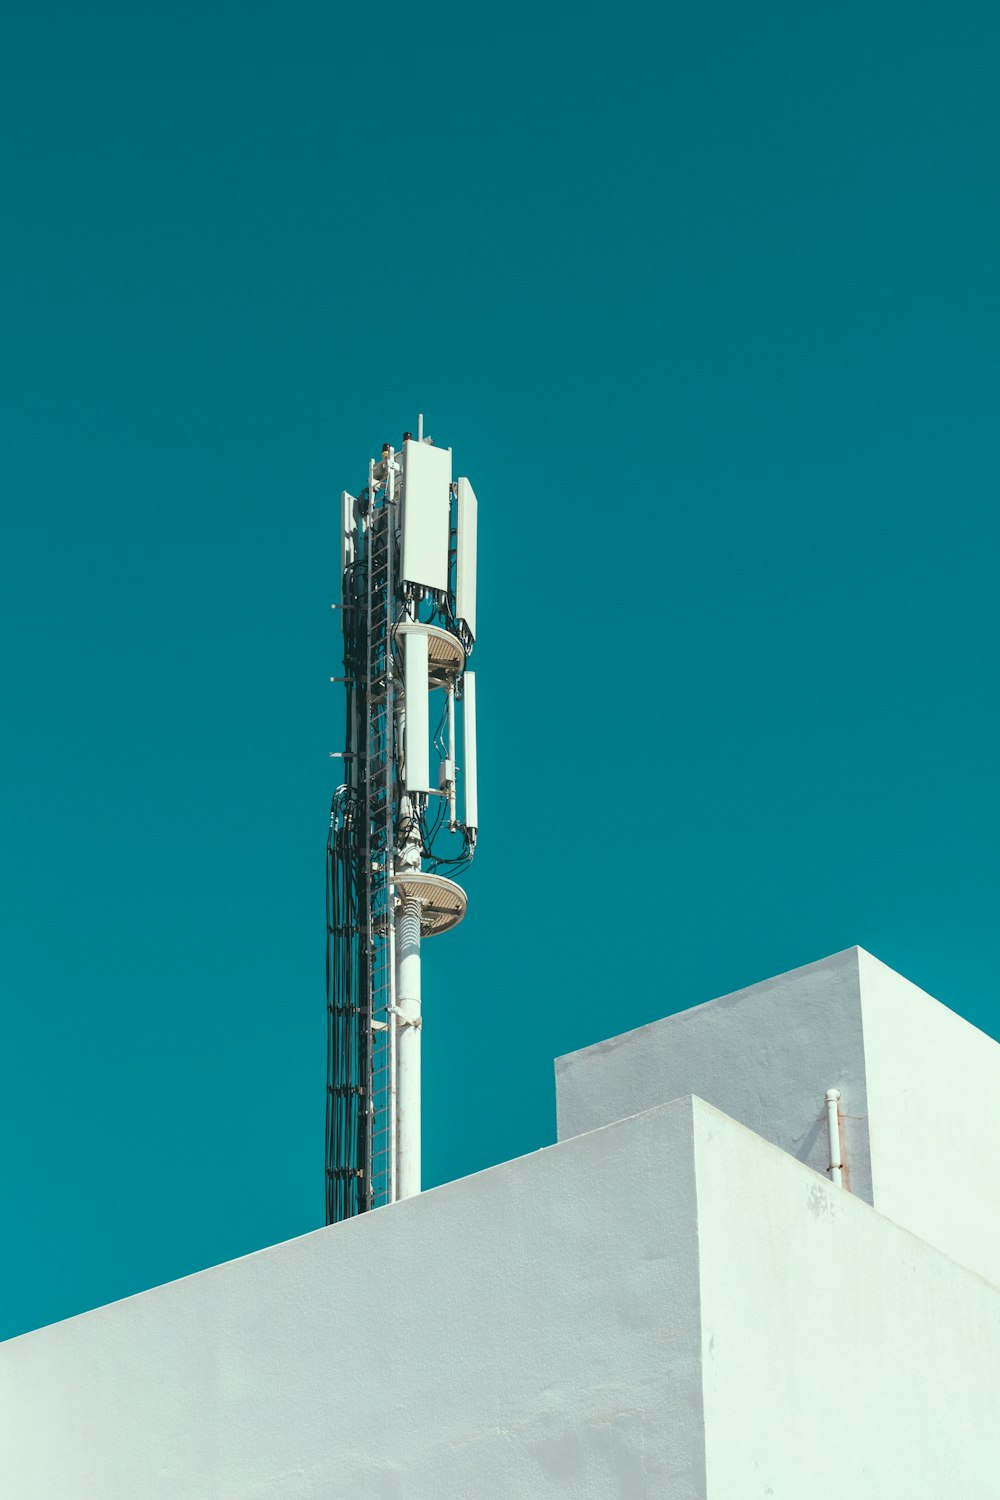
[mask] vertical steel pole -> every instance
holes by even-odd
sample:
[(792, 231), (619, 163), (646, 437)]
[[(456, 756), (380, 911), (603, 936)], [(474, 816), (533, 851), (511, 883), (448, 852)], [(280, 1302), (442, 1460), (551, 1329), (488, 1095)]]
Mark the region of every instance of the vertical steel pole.
[(421, 902), (407, 896), (400, 904), (396, 916), (397, 984), (396, 988), (397, 1060), (397, 1124), (396, 1181), (398, 1199), (414, 1196), (421, 1191), (421, 977), (420, 948)]

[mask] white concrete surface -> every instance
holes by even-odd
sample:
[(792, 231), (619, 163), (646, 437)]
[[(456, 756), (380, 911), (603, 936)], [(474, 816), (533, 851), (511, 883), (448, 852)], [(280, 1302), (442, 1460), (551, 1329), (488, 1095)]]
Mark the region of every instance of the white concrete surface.
[(1000, 1290), (704, 1104), (694, 1111), (703, 1341), (707, 1500), (832, 1500), (996, 1500), (1000, 1486)]
[(692, 1104), (687, 1100), (415, 1198), (0, 1345), (0, 1492), (6, 1500), (367, 1500), (530, 1500), (534, 1497), (702, 1499), (704, 1486)]
[(556, 1059), (558, 1136), (561, 1140), (689, 1093), (703, 1099), (824, 1174), (829, 1161), (825, 1108), (825, 1091), (834, 1086), (841, 1091), (842, 1130), (851, 1191), (871, 1202), (872, 1195), (858, 949), (850, 950)]
[(587, 1500), (824, 1500), (835, 1493), (861, 1500), (995, 1500), (1000, 1472), (1000, 1290), (703, 1102), (685, 1098), (430, 1194), (0, 1345), (0, 1469), (5, 1500), (317, 1500), (321, 1497), (464, 1500), (574, 1496)]
[[(990, 1169), (996, 1152), (997, 1046), (866, 954), (855, 950), (560, 1061), (560, 1145), (336, 1227), (0, 1344), (0, 1492), (5, 1500), (555, 1500), (828, 1500), (994, 1500), (1000, 1492), (1000, 1289), (969, 1265), (996, 1267), (1000, 1204)], [(878, 1206), (817, 1176), (825, 1150), (825, 1088), (844, 1092), (853, 1173)], [(696, 1077), (758, 1128), (759, 1135), (702, 1100), (682, 1097), (608, 1124), (599, 1118)]]
[(992, 1166), (1000, 1147), (1000, 1045), (864, 951), (852, 949), (561, 1058), (556, 1061), (558, 1134), (561, 1139), (692, 1092), (824, 1175), (829, 1161), (823, 1102), (826, 1088), (838, 1087), (847, 1184), (852, 1193), (1000, 1286), (1000, 1175)]
[[(1000, 1286), (1000, 1045), (867, 952), (859, 950), (874, 1200), (879, 1210)], [(996, 1492), (1000, 1496), (1000, 1465)]]

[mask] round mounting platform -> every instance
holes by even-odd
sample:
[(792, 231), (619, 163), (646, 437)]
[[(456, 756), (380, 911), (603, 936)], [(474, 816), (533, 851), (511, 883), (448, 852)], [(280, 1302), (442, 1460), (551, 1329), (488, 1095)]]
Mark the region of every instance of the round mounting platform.
[(428, 638), (428, 672), (430, 687), (436, 687), (455, 680), (465, 668), (466, 652), (459, 638), (441, 627), (421, 622), (404, 622), (396, 627), (395, 634), (400, 639), (407, 633), (422, 633)]
[(422, 903), (421, 918), (421, 936), (426, 937), (447, 931), (458, 924), (464, 917), (467, 905), (467, 894), (455, 881), (427, 872), (403, 871), (395, 873), (394, 882), (397, 901), (413, 897)]

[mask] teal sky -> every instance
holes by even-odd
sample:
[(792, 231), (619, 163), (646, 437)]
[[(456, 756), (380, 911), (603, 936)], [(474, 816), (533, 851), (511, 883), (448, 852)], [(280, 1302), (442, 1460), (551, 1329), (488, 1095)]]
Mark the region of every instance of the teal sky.
[(480, 841), (465, 925), (425, 950), (425, 1177), (434, 1184), (550, 1143), (554, 1133), (552, 1056), (859, 942), (986, 1030), (998, 1035), (997, 403), (1000, 368), (1000, 13), (993, 4), (918, 4), (509, 7), (53, 3), (37, 0), (0, 21), (0, 609), (4, 650), (0, 846), (0, 1336), (13, 1334), (317, 1227), (322, 1221), (325, 1060), (323, 850), (342, 717), (335, 615), (337, 493), (363, 485), (368, 457), (424, 413), (480, 495)]

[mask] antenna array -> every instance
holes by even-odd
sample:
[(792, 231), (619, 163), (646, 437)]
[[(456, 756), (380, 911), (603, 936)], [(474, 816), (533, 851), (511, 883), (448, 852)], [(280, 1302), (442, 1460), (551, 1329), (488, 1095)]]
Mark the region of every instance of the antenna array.
[[(416, 441), (407, 433), (398, 452), (385, 444), (380, 460), (370, 461), (368, 484), (359, 495), (342, 494), (341, 546), (343, 657), (346, 698), (345, 779), (333, 795), (327, 853), (327, 933), (328, 1055), (326, 1170), (327, 1223), (333, 1223), (420, 1191), (420, 941), (454, 926), (464, 917), (467, 896), (452, 877), (471, 862), (478, 832), (474, 674), (467, 669), (476, 634), (477, 500), (468, 479), (452, 480), (452, 453), (423, 438), (421, 417)], [(456, 738), (461, 719), (461, 778)]]

